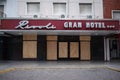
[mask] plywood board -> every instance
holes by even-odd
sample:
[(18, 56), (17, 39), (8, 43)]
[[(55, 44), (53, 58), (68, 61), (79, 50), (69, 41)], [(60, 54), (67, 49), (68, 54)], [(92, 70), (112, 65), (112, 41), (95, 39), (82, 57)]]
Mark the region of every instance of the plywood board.
[(80, 47), (81, 49), (80, 48), (81, 54), (81, 60), (90, 60), (90, 42), (82, 42), (80, 43)]
[(47, 36), (47, 40), (57, 40), (57, 36)]
[(23, 58), (37, 58), (37, 41), (23, 41)]
[(35, 34), (30, 35), (26, 34), (28, 35), (24, 34), (23, 36), (23, 40), (37, 40), (37, 35)]
[(57, 41), (47, 41), (47, 60), (57, 60)]
[(70, 42), (70, 58), (79, 58), (79, 42)]
[(80, 36), (80, 40), (85, 41), (90, 41), (91, 39), (91, 37), (89, 36)]
[(59, 42), (59, 58), (68, 58), (68, 43), (66, 42)]

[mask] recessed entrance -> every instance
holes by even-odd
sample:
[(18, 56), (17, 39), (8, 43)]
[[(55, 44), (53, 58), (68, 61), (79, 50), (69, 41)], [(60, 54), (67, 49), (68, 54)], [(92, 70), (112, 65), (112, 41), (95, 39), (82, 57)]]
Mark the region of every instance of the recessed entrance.
[(102, 36), (92, 36), (91, 39), (91, 60), (104, 60), (104, 37)]
[(58, 54), (58, 59), (61, 60), (80, 60), (79, 53), (79, 42), (59, 42), (58, 49), (59, 49)]
[(120, 57), (119, 46), (118, 39), (116, 38), (111, 39), (109, 40), (110, 46), (109, 44), (110, 48), (110, 60), (118, 60), (119, 59), (120, 61)]
[(80, 60), (80, 46), (79, 43), (80, 45), (79, 38), (78, 36), (59, 36), (58, 39), (58, 60)]

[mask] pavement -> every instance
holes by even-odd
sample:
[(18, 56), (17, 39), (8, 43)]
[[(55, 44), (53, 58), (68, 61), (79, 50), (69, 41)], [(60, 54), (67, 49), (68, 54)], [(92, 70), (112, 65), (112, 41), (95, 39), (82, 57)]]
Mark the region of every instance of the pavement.
[(104, 61), (0, 61), (0, 80), (44, 80), (42, 79), (47, 80), (80, 80), (120, 80), (120, 61), (102, 62)]

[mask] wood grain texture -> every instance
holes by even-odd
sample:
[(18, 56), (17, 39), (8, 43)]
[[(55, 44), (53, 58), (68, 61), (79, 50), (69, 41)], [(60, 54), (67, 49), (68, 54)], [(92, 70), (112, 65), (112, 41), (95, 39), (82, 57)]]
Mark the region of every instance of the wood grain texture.
[(57, 40), (57, 36), (47, 36), (47, 40)]
[(59, 42), (59, 58), (68, 58), (68, 43), (66, 42)]
[(37, 41), (23, 41), (23, 58), (37, 58)]
[(80, 48), (81, 51), (81, 58), (79, 59), (84, 60), (90, 60), (90, 42), (81, 42), (80, 45), (81, 50)]
[(57, 41), (47, 41), (47, 60), (57, 60)]
[(35, 34), (30, 35), (26, 34), (28, 35), (24, 34), (23, 36), (23, 40), (37, 40), (37, 35)]
[(91, 37), (89, 36), (80, 36), (80, 40), (83, 41), (90, 41), (91, 39)]
[(79, 43), (77, 42), (70, 42), (70, 58), (78, 58), (79, 56)]

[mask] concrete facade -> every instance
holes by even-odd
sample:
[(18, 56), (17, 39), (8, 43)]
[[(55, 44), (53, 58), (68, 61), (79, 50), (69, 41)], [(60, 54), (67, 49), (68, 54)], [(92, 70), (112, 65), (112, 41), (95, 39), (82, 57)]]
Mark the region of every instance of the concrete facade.
[[(3, 13), (7, 16), (0, 19), (0, 35), (1, 55), (0, 53), (1, 60), (44, 60), (78, 60), (100, 60), (109, 61), (112, 59), (120, 59), (119, 42), (120, 44), (120, 36), (118, 36), (120, 33), (119, 22), (120, 24), (119, 20), (111, 20), (112, 16), (111, 12), (114, 10), (120, 10), (119, 4), (118, 0), (113, 1), (107, 0), (0, 0), (0, 5), (4, 5), (4, 9)], [(55, 11), (56, 9), (56, 12), (61, 14), (56, 14)], [(59, 12), (59, 8), (60, 10), (62, 12)], [(49, 37), (51, 39), (46, 39)], [(15, 44), (19, 44), (17, 45), (15, 47)], [(48, 27), (52, 27), (51, 29)], [(82, 12), (83, 9), (83, 14)], [(103, 16), (104, 13), (104, 18)], [(109, 18), (110, 20), (107, 19)], [(100, 46), (95, 46), (98, 45)]]
[(7, 17), (11, 18), (15, 17), (20, 18), (33, 18), (34, 13), (33, 15), (31, 15), (27, 14), (27, 2), (40, 2), (40, 13), (36, 15), (38, 15), (38, 18), (58, 18), (59, 20), (60, 16), (54, 15), (53, 12), (53, 3), (66, 3), (66, 11), (65, 18), (70, 19), (87, 19), (87, 15), (80, 15), (79, 10), (79, 4), (82, 3), (91, 3), (92, 5), (92, 19), (103, 19), (103, 4), (102, 0), (33, 0), (35, 1), (31, 0), (2, 0), (2, 2), (6, 4), (4, 4), (5, 7), (4, 12), (6, 13)]

